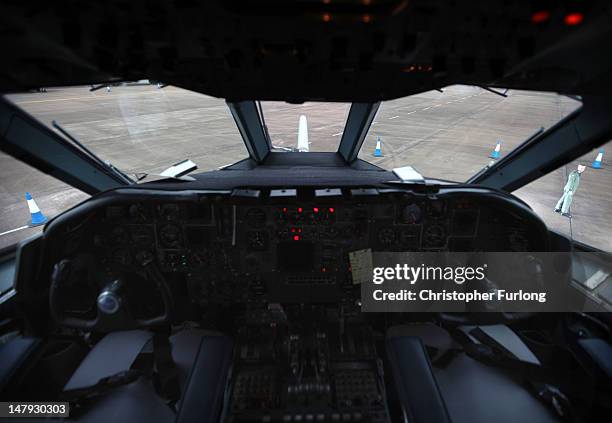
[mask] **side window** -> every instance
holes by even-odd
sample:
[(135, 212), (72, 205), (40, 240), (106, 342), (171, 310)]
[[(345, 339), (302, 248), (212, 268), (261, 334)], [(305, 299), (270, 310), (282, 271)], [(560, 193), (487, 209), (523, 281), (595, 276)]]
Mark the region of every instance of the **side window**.
[(41, 231), (45, 221), (55, 216), (65, 210), (81, 202), (87, 198), (87, 194), (35, 169), (11, 156), (0, 152), (0, 250), (10, 246)]
[[(612, 252), (612, 171), (612, 140), (603, 146), (588, 153), (576, 160), (521, 188), (513, 193), (528, 203), (541, 218), (545, 221), (549, 228), (570, 237), (574, 240), (608, 252)], [(584, 170), (577, 176), (578, 166), (584, 166)]]

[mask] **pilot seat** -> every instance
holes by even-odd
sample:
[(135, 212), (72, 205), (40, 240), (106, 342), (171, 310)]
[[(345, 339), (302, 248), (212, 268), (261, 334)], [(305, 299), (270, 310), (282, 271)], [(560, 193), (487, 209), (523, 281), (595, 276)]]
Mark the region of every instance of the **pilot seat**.
[[(146, 330), (132, 330), (109, 333), (97, 343), (81, 363), (64, 388), (64, 399), (79, 404), (76, 409), (72, 405), (70, 421), (93, 423), (119, 422), (215, 422), (220, 419), (225, 383), (231, 363), (233, 341), (228, 337), (218, 333), (195, 329), (184, 329), (167, 338)], [(154, 370), (148, 374), (138, 370), (150, 368), (153, 361)]]

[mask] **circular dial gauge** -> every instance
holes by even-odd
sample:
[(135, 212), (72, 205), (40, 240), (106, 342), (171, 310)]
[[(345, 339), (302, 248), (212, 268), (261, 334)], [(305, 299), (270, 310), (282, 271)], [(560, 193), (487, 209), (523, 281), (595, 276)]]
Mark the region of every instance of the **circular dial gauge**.
[(131, 219), (138, 222), (143, 222), (149, 220), (151, 217), (151, 213), (150, 209), (142, 204), (134, 204), (129, 207), (128, 212)]
[(415, 224), (420, 222), (422, 217), (422, 211), (420, 207), (416, 204), (410, 204), (402, 208), (401, 213), (401, 219), (403, 223), (410, 224)]
[(266, 232), (262, 231), (248, 231), (247, 234), (247, 243), (250, 249), (254, 251), (263, 251), (267, 249), (268, 243), (268, 237)]
[(432, 247), (436, 247), (441, 246), (445, 244), (445, 229), (440, 225), (433, 225), (425, 228), (424, 238), (426, 245)]
[(165, 248), (179, 248), (181, 245), (181, 228), (175, 225), (164, 225), (159, 231), (160, 244)]
[(159, 214), (162, 219), (169, 221), (174, 220), (178, 220), (180, 216), (180, 208), (178, 204), (174, 204), (170, 203), (171, 204), (164, 204), (159, 207)]

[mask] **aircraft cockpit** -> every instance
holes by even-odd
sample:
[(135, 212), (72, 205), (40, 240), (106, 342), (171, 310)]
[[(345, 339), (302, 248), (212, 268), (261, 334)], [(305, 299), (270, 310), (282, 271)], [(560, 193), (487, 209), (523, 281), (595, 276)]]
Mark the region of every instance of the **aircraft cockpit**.
[(0, 421), (153, 422), (295, 423), (320, 422), (417, 423), (603, 421), (609, 413), (612, 382), (612, 236), (609, 147), (612, 136), (612, 62), (606, 49), (611, 39), (610, 4), (600, 1), (516, 4), (507, 2), (333, 1), (117, 2), (76, 6), (68, 1), (38, 9), (12, 4), (2, 5), (0, 42), (7, 60), (0, 74)]

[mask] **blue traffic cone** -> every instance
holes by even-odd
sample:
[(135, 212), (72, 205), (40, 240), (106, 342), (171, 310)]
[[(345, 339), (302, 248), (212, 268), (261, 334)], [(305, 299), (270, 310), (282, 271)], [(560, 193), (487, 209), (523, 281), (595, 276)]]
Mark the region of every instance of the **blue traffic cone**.
[(374, 153), (374, 157), (382, 157), (381, 144), (380, 137), (378, 137)]
[(498, 159), (500, 157), (501, 145), (501, 141), (497, 141), (496, 145), (490, 156), (490, 157), (494, 159)]
[(596, 169), (600, 169), (601, 167), (604, 153), (604, 149), (601, 149), (597, 155), (595, 159), (592, 164), (592, 168)]
[(36, 226), (44, 224), (47, 220), (47, 219), (38, 207), (36, 203), (29, 192), (26, 192), (25, 196), (31, 216), (30, 226)]

